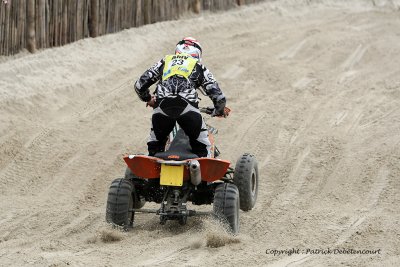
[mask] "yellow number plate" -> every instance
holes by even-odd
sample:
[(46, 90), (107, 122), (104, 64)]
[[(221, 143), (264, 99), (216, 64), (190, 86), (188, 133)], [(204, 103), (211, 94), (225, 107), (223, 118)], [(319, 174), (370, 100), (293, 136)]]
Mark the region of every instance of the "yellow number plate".
[(182, 186), (183, 182), (184, 165), (174, 166), (162, 164), (161, 166), (160, 181), (160, 185), (173, 186)]

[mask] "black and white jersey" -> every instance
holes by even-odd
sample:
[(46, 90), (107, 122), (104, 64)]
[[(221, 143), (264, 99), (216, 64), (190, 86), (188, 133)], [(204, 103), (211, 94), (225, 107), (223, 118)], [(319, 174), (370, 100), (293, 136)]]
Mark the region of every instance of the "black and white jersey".
[(167, 56), (148, 69), (144, 73), (135, 83), (135, 90), (141, 100), (146, 102), (151, 99), (149, 87), (157, 82), (155, 93), (157, 100), (160, 100), (167, 97), (174, 97), (178, 95), (191, 102), (197, 104), (199, 101), (196, 89), (201, 87), (211, 99), (215, 105), (226, 102), (225, 97), (220, 88), (213, 75), (205, 66), (198, 62), (196, 62), (187, 79), (186, 77), (179, 75), (174, 75), (166, 79), (162, 79), (165, 64)]

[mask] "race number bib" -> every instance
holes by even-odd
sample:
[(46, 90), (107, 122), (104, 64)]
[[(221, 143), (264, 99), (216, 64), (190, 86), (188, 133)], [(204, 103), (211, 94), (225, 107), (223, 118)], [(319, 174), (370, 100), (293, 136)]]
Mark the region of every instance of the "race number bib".
[(194, 68), (196, 64), (197, 60), (186, 54), (180, 54), (178, 55), (169, 55), (165, 57), (165, 63), (163, 71), (162, 80), (165, 80), (172, 76), (177, 75), (184, 77), (188, 79)]

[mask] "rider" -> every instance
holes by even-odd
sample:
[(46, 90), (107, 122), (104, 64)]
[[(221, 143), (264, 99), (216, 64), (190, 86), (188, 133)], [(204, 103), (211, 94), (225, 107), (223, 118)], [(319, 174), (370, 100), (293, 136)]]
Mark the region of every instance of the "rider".
[[(145, 102), (153, 108), (152, 125), (150, 136), (147, 144), (149, 155), (153, 156), (158, 152), (163, 152), (165, 147), (168, 135), (172, 131), (175, 124), (177, 122), (189, 138), (193, 153), (201, 157), (206, 157), (210, 155), (210, 142), (208, 138), (208, 131), (200, 113), (198, 106), (199, 101), (196, 89), (201, 86), (205, 92), (212, 100), (214, 107), (213, 116), (227, 116), (225, 109), (226, 99), (218, 85), (212, 74), (201, 62), (202, 49), (199, 42), (191, 37), (187, 37), (177, 43), (175, 51), (175, 55), (167, 55), (144, 73), (135, 83), (135, 90), (141, 100)], [(155, 91), (155, 96), (150, 95), (149, 87), (158, 81)]]

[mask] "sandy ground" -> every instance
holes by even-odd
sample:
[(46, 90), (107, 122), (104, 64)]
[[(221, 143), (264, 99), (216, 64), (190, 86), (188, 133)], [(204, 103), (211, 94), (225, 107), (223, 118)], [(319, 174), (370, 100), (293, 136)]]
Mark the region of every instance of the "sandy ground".
[[(400, 266), (400, 109), (400, 3), (393, 1), (309, 1), (284, 0), (246, 7), (227, 12), (156, 24), (94, 39), (88, 39), (63, 47), (41, 51), (35, 55), (23, 54), (0, 60), (0, 266), (298, 266)], [(223, 153), (221, 157), (235, 162), (243, 152), (251, 152), (257, 156), (261, 175), (259, 200), (254, 210), (241, 214), (241, 234), (233, 238), (224, 233), (222, 228), (206, 218), (192, 218), (184, 228), (173, 222), (161, 227), (155, 215), (138, 215), (135, 228), (127, 233), (111, 229), (104, 223), (107, 192), (111, 181), (124, 173), (123, 153), (145, 152), (151, 112), (134, 94), (132, 83), (144, 70), (173, 49), (177, 40), (186, 35), (198, 37), (204, 47), (204, 64), (212, 70), (228, 98), (228, 102), (233, 112), (228, 119), (206, 119), (219, 130), (217, 141)], [(380, 251), (374, 255), (328, 253), (336, 248)], [(306, 249), (322, 249), (328, 254), (312, 254)], [(281, 255), (270, 254), (273, 249), (284, 250)], [(203, 98), (203, 106), (210, 105), (210, 100)], [(290, 256), (287, 249), (299, 250)], [(211, 205), (200, 208), (209, 211)], [(158, 207), (150, 203), (147, 208)]]

